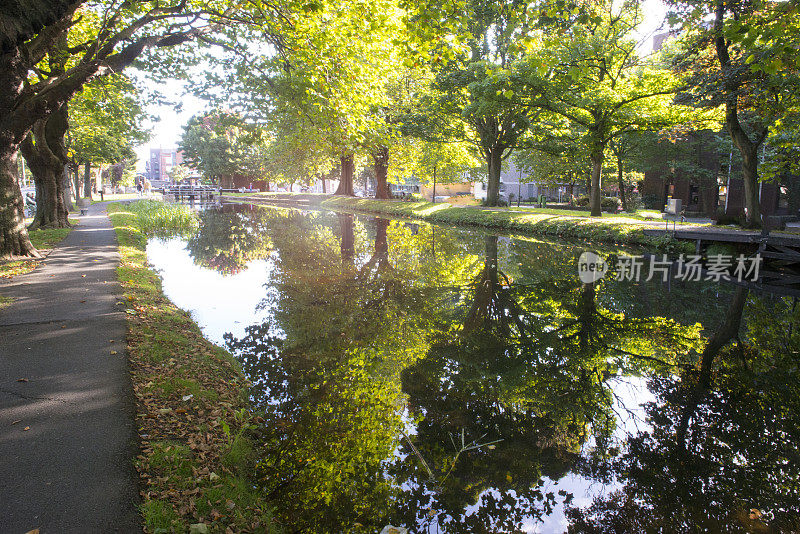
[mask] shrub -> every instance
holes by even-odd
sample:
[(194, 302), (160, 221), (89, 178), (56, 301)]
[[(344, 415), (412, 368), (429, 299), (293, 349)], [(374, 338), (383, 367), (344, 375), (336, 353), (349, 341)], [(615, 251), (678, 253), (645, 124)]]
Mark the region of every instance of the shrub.
[(663, 208), (663, 204), (661, 200), (657, 195), (653, 194), (645, 194), (641, 196), (641, 200), (642, 204), (645, 209), (655, 209), (660, 210)]
[(627, 212), (634, 213), (641, 208), (643, 204), (641, 196), (637, 193), (629, 193), (626, 199), (627, 203)]
[(601, 202), (601, 209), (607, 211), (614, 212), (618, 211), (620, 206), (620, 202), (619, 198), (615, 197), (602, 197)]
[(587, 195), (580, 195), (580, 196), (574, 198), (574, 205), (576, 206), (580, 206), (584, 207), (589, 205), (589, 196)]
[[(608, 211), (616, 211), (619, 209), (620, 201), (617, 197), (601, 197), (601, 209)], [(575, 199), (575, 206), (585, 207), (589, 207), (590, 200), (588, 195), (581, 195)]]

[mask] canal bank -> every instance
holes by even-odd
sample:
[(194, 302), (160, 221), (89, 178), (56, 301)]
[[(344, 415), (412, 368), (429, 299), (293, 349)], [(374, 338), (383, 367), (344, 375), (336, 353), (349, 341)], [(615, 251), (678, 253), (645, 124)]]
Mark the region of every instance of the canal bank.
[(347, 197), (333, 197), (321, 202), (323, 208), (338, 210), (344, 209), (367, 213), (407, 217), (424, 220), (431, 223), (481, 227), (493, 230), (513, 231), (523, 234), (550, 236), (610, 244), (646, 246), (669, 252), (683, 250), (684, 246), (667, 236), (654, 237), (644, 234), (644, 224), (626, 218), (607, 215), (602, 218), (583, 217), (571, 215), (567, 212), (563, 215), (525, 211), (515, 211), (503, 208), (463, 207), (444, 203), (388, 201)]
[[(141, 511), (146, 532), (221, 532), (228, 528), (234, 531), (269, 532), (273, 530), (270, 515), (248, 477), (253, 471), (252, 447), (246, 430), (252, 421), (247, 399), (248, 384), (237, 361), (225, 350), (207, 341), (189, 314), (177, 308), (163, 295), (159, 276), (148, 268), (145, 250), (147, 235), (142, 231), (144, 214), (137, 213), (136, 206), (115, 203), (107, 207), (119, 242), (120, 265), (117, 271), (127, 309), (127, 349), (136, 402), (136, 420), (141, 449), (135, 464), (140, 477)], [(173, 221), (186, 217), (185, 213), (172, 217)]]
[(571, 215), (568, 210), (562, 215), (551, 210), (539, 211), (452, 205), (448, 203), (413, 202), (312, 194), (264, 194), (222, 197), (224, 201), (244, 202), (302, 209), (326, 209), (423, 220), (430, 223), (483, 228), (494, 231), (512, 232), (521, 234), (583, 240), (595, 243), (644, 246), (667, 252), (690, 252), (692, 247), (674, 240), (667, 234), (659, 236), (648, 235), (644, 230), (664, 227), (665, 223), (655, 219), (651, 222), (636, 219), (632, 217), (606, 215), (600, 218)]

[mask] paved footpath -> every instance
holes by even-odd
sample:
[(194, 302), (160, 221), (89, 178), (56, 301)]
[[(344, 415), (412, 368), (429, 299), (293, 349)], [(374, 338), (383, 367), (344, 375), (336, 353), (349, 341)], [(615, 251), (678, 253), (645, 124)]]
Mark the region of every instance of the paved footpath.
[(115, 271), (119, 261), (115, 234), (102, 204), (91, 206), (88, 214), (34, 272), (0, 283), (0, 294), (16, 300), (0, 311), (0, 534), (22, 534), (37, 528), (42, 533), (142, 532), (137, 509), (138, 495), (137, 478), (132, 462), (137, 452), (133, 395), (125, 355), (125, 318)]

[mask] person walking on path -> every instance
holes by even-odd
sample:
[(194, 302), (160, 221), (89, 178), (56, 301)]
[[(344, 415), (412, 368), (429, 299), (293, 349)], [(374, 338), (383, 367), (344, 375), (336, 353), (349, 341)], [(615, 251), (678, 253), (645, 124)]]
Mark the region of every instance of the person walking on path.
[(22, 533), (37, 529), (44, 533), (141, 532), (138, 504), (137, 476), (132, 462), (137, 452), (134, 398), (125, 353), (126, 324), (115, 271), (119, 261), (115, 234), (102, 204), (94, 204), (67, 238), (57, 246), (34, 272), (0, 283), (0, 295), (14, 299), (10, 305), (0, 309), (0, 500), (0, 533)]

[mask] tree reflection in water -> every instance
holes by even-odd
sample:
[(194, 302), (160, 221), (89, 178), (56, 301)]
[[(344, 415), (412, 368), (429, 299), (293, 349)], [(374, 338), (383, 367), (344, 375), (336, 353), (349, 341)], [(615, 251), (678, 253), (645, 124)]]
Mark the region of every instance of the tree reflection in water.
[(207, 210), (199, 212), (200, 230), (187, 241), (187, 248), (196, 264), (219, 272), (225, 275), (235, 274), (247, 268), (247, 264), (254, 260), (264, 258), (271, 252), (272, 246), (265, 228), (265, 212), (249, 205), (239, 204), (232, 204), (218, 210)]
[[(796, 315), (783, 300), (771, 301), (702, 284), (677, 286), (665, 297), (655, 285), (619, 283), (613, 280), (581, 285), (573, 269), (579, 249), (556, 244), (505, 239), (443, 228), (433, 227), (326, 213), (269, 215), (256, 225), (276, 251), (275, 295), (269, 322), (251, 326), (243, 338), (226, 340), (255, 385), (253, 399), (265, 419), (259, 430), (259, 477), (280, 521), (292, 532), (378, 532), (385, 524), (402, 524), (416, 531), (479, 532), (516, 532), (571, 500), (570, 494), (548, 492), (542, 482), (575, 474), (619, 487), (615, 494), (599, 496), (590, 508), (568, 511), (574, 532), (797, 530), (798, 345)], [(656, 400), (646, 408), (648, 430), (629, 436), (619, 432), (615, 383), (644, 375)], [(714, 331), (657, 315), (666, 299), (692, 303), (691, 317), (708, 317)], [(717, 292), (729, 299), (727, 310), (697, 296)], [(669, 318), (684, 312), (670, 309)]]
[[(588, 510), (571, 510), (572, 532), (668, 531), (677, 532), (800, 532), (800, 377), (798, 373), (800, 342), (797, 331), (799, 316), (791, 299), (753, 299), (746, 309), (747, 291), (740, 288), (733, 294), (724, 322), (712, 335), (697, 362), (679, 374), (652, 377), (649, 385), (657, 400), (647, 407), (647, 417), (651, 429), (627, 440), (628, 450), (614, 465), (624, 481), (623, 488), (607, 498), (597, 499)], [(743, 331), (739, 327), (743, 321), (749, 324)]]

